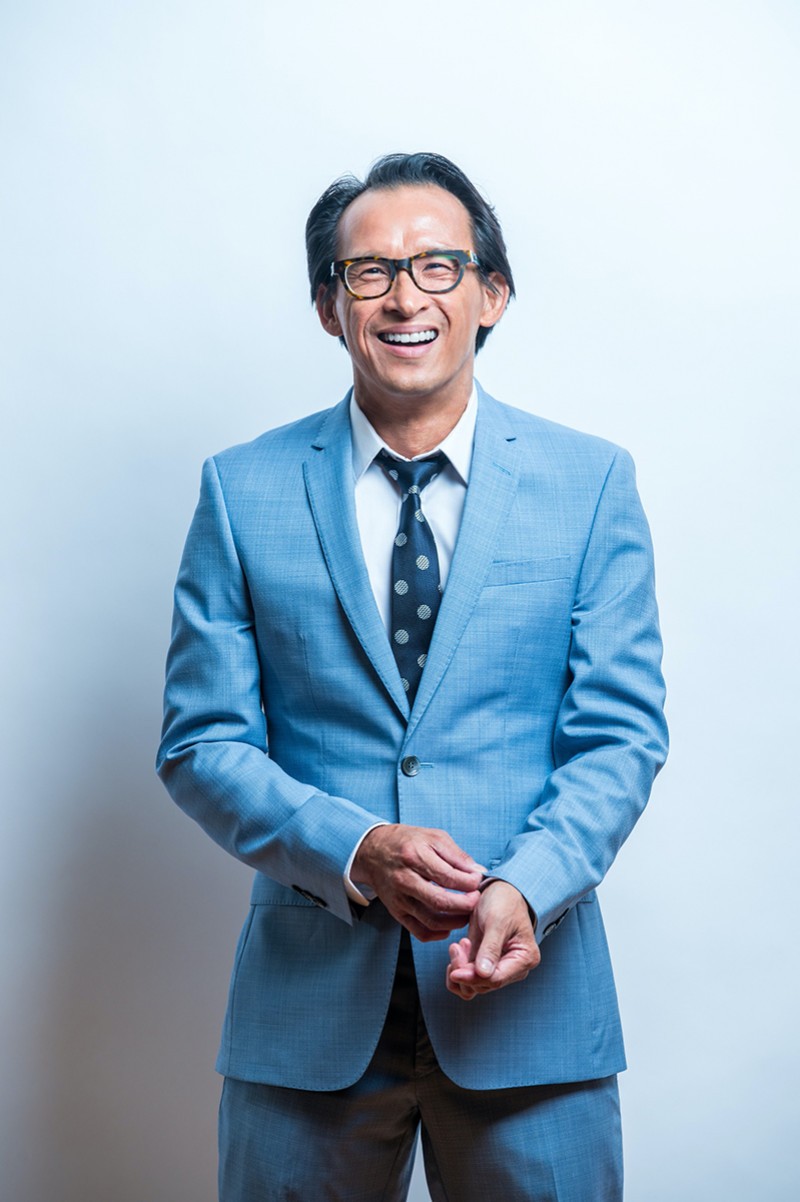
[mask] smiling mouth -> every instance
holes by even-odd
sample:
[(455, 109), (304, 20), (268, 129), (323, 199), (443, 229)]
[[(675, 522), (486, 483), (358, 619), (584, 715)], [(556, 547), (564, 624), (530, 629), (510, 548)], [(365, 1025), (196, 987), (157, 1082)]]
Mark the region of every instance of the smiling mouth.
[(431, 342), (438, 338), (438, 332), (435, 330), (426, 330), (406, 333), (379, 333), (377, 338), (386, 343), (404, 345), (412, 345)]

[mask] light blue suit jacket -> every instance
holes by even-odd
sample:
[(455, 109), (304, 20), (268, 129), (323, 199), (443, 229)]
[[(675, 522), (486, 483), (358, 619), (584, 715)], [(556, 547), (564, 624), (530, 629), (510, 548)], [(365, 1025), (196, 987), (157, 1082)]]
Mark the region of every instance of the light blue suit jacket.
[[(666, 752), (659, 636), (649, 535), (627, 453), (605, 442), (506, 407), (481, 392), (471, 472), (462, 525), (421, 683), (411, 714), (369, 583), (355, 517), (348, 401), (209, 459), (178, 579), (159, 771), (173, 798), (223, 847), (256, 869), (251, 908), (237, 950), (218, 1069), (237, 1078), (316, 1090), (342, 1089), (363, 1074), (383, 1028), (401, 931), (378, 900), (364, 910), (350, 905), (342, 872), (359, 837), (377, 819), (443, 828), (494, 875), (515, 884), (537, 914), (543, 963), (527, 980), (466, 1004), (444, 989), (447, 943), (413, 944), (420, 996), (430, 1037), (444, 1072), (466, 1088), (493, 1088), (604, 1077), (625, 1067), (613, 978), (595, 889), (640, 813)], [(412, 755), (422, 764), (415, 776), (403, 771)]]

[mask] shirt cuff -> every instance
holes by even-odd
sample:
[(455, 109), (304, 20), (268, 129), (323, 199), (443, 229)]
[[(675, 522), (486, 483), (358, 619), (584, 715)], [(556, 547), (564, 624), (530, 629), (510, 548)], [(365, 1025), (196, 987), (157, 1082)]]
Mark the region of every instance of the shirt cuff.
[(380, 826), (389, 825), (387, 821), (378, 821), (368, 828), (359, 839), (348, 860), (343, 875), (343, 882), (348, 898), (356, 904), (366, 907), (377, 895), (373, 889), (362, 883), (357, 886), (351, 879), (350, 875), (353, 863), (361, 844), (366, 836), (373, 830)]

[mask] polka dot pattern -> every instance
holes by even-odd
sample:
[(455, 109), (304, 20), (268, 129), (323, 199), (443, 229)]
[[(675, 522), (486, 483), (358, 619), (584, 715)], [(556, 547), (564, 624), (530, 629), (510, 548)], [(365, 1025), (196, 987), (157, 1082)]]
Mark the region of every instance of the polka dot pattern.
[(403, 687), (412, 706), (426, 662), (429, 644), (441, 600), (442, 589), (435, 542), (422, 508), (422, 494), (425, 488), (442, 470), (446, 459), (442, 453), (421, 460), (409, 461), (398, 460), (381, 450), (377, 458), (379, 464), (400, 490), (401, 504), (399, 527), (394, 540), (392, 563), (392, 647), (397, 661)]

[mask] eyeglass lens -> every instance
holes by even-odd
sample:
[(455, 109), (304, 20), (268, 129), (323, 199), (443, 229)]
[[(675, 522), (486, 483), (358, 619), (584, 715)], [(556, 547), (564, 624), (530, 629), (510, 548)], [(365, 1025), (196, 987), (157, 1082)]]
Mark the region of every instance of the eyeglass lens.
[[(423, 257), (411, 260), (411, 274), (416, 285), (423, 291), (433, 293), (450, 291), (458, 282), (463, 269), (458, 259), (445, 255)], [(350, 264), (345, 271), (345, 281), (351, 291), (364, 298), (378, 297), (389, 291), (394, 276), (391, 261), (379, 259)]]

